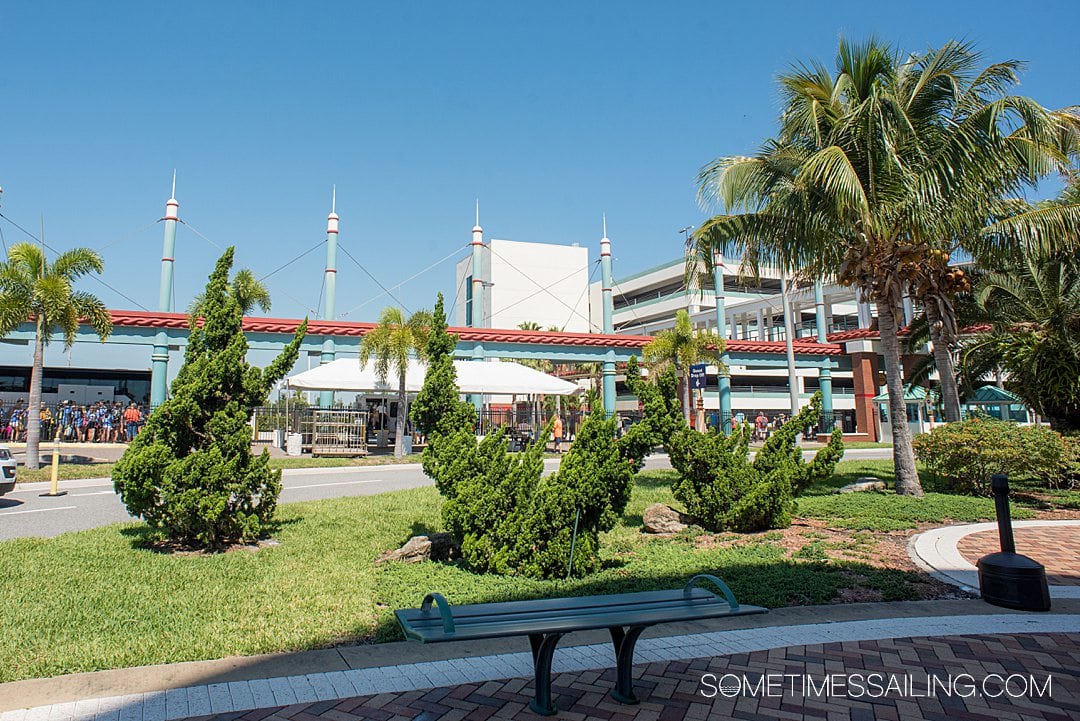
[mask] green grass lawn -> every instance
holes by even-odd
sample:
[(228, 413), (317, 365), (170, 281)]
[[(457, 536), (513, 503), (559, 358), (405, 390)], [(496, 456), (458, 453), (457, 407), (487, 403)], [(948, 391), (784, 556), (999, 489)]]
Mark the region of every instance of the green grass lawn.
[[(526, 579), (473, 574), (456, 564), (372, 564), (378, 553), (398, 546), (412, 535), (439, 529), (440, 496), (431, 488), (281, 506), (273, 539), (281, 545), (214, 555), (164, 555), (141, 546), (146, 534), (141, 524), (127, 524), (67, 534), (51, 539), (22, 539), (0, 542), (0, 682), (82, 671), (329, 646), (336, 643), (398, 639), (392, 609), (417, 605), (427, 591), (441, 591), (455, 604), (569, 594), (576, 595), (677, 587), (694, 573), (709, 572), (724, 577), (742, 602), (770, 606), (829, 603), (854, 586), (887, 600), (916, 598), (922, 576), (861, 561), (829, 559), (824, 535), (801, 531), (807, 542), (794, 553), (777, 542), (783, 532), (719, 537), (692, 531), (669, 538), (648, 537), (640, 532), (642, 509), (654, 502), (674, 503), (669, 487), (671, 472), (641, 473), (622, 524), (604, 537), (604, 570), (584, 580), (540, 582)], [(830, 495), (831, 489), (862, 475), (888, 476), (888, 462), (843, 462), (830, 483), (799, 500), (799, 515), (828, 518), (830, 526), (873, 529), (909, 527), (920, 521), (973, 520), (992, 517), (992, 501), (930, 495), (920, 501), (883, 493)], [(849, 531), (853, 547), (870, 561), (873, 534), (868, 531)]]

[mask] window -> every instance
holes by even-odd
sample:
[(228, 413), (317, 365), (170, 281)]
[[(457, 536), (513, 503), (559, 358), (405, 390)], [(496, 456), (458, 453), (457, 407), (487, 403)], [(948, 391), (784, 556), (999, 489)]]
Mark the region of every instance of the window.
[(470, 327), (474, 324), (472, 322), (473, 314), (473, 306), (472, 302), (473, 298), (473, 290), (472, 275), (466, 277), (465, 282), (466, 286), (465, 309), (465, 325)]

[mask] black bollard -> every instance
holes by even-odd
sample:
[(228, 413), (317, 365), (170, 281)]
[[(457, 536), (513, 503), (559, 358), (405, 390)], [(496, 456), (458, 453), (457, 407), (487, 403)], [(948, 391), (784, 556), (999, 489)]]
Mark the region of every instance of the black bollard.
[(1026, 556), (1016, 553), (1011, 521), (1008, 494), (1008, 480), (1005, 474), (995, 474), (991, 479), (991, 487), (994, 495), (1001, 551), (981, 557), (977, 563), (981, 596), (988, 603), (1005, 607), (1030, 611), (1050, 611), (1050, 596), (1044, 566)]

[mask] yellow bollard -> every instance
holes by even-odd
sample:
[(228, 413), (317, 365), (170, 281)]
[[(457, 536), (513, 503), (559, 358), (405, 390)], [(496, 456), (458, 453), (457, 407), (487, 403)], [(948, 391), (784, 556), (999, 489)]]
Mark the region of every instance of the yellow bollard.
[(59, 491), (58, 486), (58, 471), (60, 452), (60, 432), (59, 429), (54, 439), (54, 446), (52, 455), (51, 474), (50, 492), (39, 495), (47, 497), (54, 497), (66, 495), (67, 491)]

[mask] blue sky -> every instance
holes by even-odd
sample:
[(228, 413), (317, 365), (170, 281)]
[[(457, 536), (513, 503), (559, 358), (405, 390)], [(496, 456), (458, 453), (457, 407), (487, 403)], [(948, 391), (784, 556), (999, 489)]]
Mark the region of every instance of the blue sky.
[[(773, 131), (778, 100), (773, 77), (795, 60), (833, 57), (839, 35), (860, 39), (871, 32), (913, 51), (960, 36), (977, 42), (990, 60), (1017, 58), (1030, 62), (1019, 91), (1053, 108), (1080, 102), (1079, 2), (978, 3), (695, 3), (65, 3), (7, 1), (0, 8), (0, 181), (3, 213), (36, 233), (42, 213), (50, 245), (104, 248), (106, 281), (148, 309), (156, 308), (164, 205), (175, 166), (184, 227), (178, 233), (176, 301), (181, 310), (202, 285), (219, 251), (192, 228), (219, 245), (236, 244), (238, 263), (264, 275), (324, 239), (331, 184), (337, 183), (342, 246), (390, 287), (469, 242), (477, 196), (487, 237), (598, 246), (601, 211), (606, 211), (619, 275), (670, 259), (680, 251), (679, 228), (702, 220), (692, 185), (696, 170), (714, 156), (750, 152)], [(318, 250), (269, 279), (276, 317), (310, 314), (319, 300), (324, 253)], [(351, 320), (371, 320), (390, 299), (342, 253), (337, 310)], [(453, 291), (452, 263), (447, 262), (395, 292), (409, 309), (431, 304), (435, 290)], [(134, 304), (95, 283), (87, 282), (112, 308), (132, 308)], [(17, 230), (0, 220), (7, 244), (22, 238)]]

